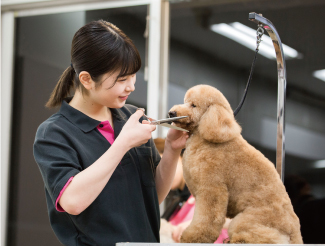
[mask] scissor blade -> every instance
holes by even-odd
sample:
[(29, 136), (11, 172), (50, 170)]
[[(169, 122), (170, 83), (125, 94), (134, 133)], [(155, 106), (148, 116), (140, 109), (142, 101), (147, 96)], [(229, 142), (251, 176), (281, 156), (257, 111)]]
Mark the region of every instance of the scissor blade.
[(180, 119), (186, 118), (189, 116), (179, 116), (181, 117), (166, 118), (168, 119), (155, 120), (150, 123), (156, 125), (168, 122), (172, 122)]
[(158, 125), (162, 126), (174, 129), (187, 132), (189, 131), (182, 128), (172, 125), (166, 123), (162, 123)]

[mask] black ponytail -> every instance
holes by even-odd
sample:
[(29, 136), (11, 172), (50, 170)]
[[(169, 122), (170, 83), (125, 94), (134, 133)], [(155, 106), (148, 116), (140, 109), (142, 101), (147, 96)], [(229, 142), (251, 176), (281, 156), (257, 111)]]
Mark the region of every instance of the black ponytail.
[(75, 71), (72, 66), (69, 66), (63, 73), (60, 78), (51, 94), (49, 101), (46, 103), (46, 107), (50, 108), (54, 108), (60, 106), (64, 98), (65, 98), (70, 95), (71, 88), (72, 90), (74, 86), (74, 78), (76, 74)]

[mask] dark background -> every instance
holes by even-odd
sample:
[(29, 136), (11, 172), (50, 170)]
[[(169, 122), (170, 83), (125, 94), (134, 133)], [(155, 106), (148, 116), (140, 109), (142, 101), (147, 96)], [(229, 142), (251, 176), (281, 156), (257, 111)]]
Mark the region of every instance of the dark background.
[[(286, 139), (285, 176), (298, 175), (310, 187), (308, 195), (318, 199), (325, 197), (325, 168), (316, 168), (316, 161), (325, 160), (325, 82), (313, 77), (311, 72), (325, 68), (324, 57), (325, 53), (323, 25), (324, 24), (325, 2), (313, 0), (305, 1), (272, 1), (268, 0), (254, 1), (208, 1), (200, 1), (171, 1), (169, 86), (168, 95), (168, 107), (181, 102), (187, 89), (201, 83), (213, 85), (223, 92), (234, 109), (238, 105), (245, 87), (254, 53), (245, 47), (209, 30), (210, 24), (240, 22), (256, 30), (256, 24), (248, 20), (248, 12), (261, 13), (275, 25), (283, 43), (289, 45), (303, 54), (303, 58), (286, 60), (288, 85), (286, 111)], [(145, 40), (143, 36), (146, 22), (147, 6), (90, 11), (17, 18), (16, 27), (15, 77), (14, 88), (14, 99), (10, 188), (8, 245), (13, 246), (45, 245), (49, 246), (60, 245), (51, 228), (48, 220), (43, 181), (33, 157), (32, 148), (37, 127), (56, 110), (48, 110), (44, 106), (60, 75), (70, 64), (70, 48), (73, 35), (83, 25), (92, 20), (104, 19), (114, 23), (133, 39), (140, 52), (143, 63), (145, 58)], [(275, 164), (277, 85), (276, 61), (258, 55), (252, 83), (245, 103), (237, 118), (243, 129), (243, 136)], [(147, 84), (144, 80), (144, 65), (137, 75), (136, 89), (127, 102), (146, 108)], [(300, 186), (299, 182), (293, 185), (298, 191)], [(325, 230), (324, 226), (320, 225), (321, 230)]]

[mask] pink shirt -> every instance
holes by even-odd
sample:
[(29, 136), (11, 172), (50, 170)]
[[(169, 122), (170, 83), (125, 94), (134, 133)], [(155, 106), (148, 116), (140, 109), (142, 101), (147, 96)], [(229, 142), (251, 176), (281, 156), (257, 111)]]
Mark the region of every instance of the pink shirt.
[(185, 222), (190, 220), (193, 218), (195, 206), (195, 200), (193, 196), (194, 195), (191, 195), (186, 202), (176, 214), (173, 214), (169, 220), (169, 222), (173, 225), (177, 225), (183, 222)]
[[(111, 145), (114, 143), (115, 138), (114, 131), (112, 127), (109, 122), (110, 121), (102, 121), (97, 127), (98, 131), (104, 136)], [(70, 183), (72, 181), (73, 177), (71, 177), (67, 182), (60, 192), (59, 196), (57, 197), (55, 205), (58, 212), (65, 212), (65, 210), (61, 207), (59, 203), (58, 203), (62, 195), (66, 188)]]
[(102, 121), (97, 127), (97, 128), (102, 135), (104, 136), (111, 145), (114, 143), (115, 139), (114, 131), (112, 127), (109, 122), (110, 121)]

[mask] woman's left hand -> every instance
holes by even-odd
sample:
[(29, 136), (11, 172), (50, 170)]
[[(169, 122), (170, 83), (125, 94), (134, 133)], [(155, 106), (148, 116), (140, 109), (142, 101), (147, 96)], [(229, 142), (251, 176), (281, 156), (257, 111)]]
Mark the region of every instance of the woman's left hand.
[(166, 143), (167, 141), (169, 143), (171, 148), (175, 150), (177, 150), (184, 149), (186, 144), (186, 140), (187, 140), (189, 136), (187, 132), (180, 131), (175, 129), (169, 129), (166, 139)]

